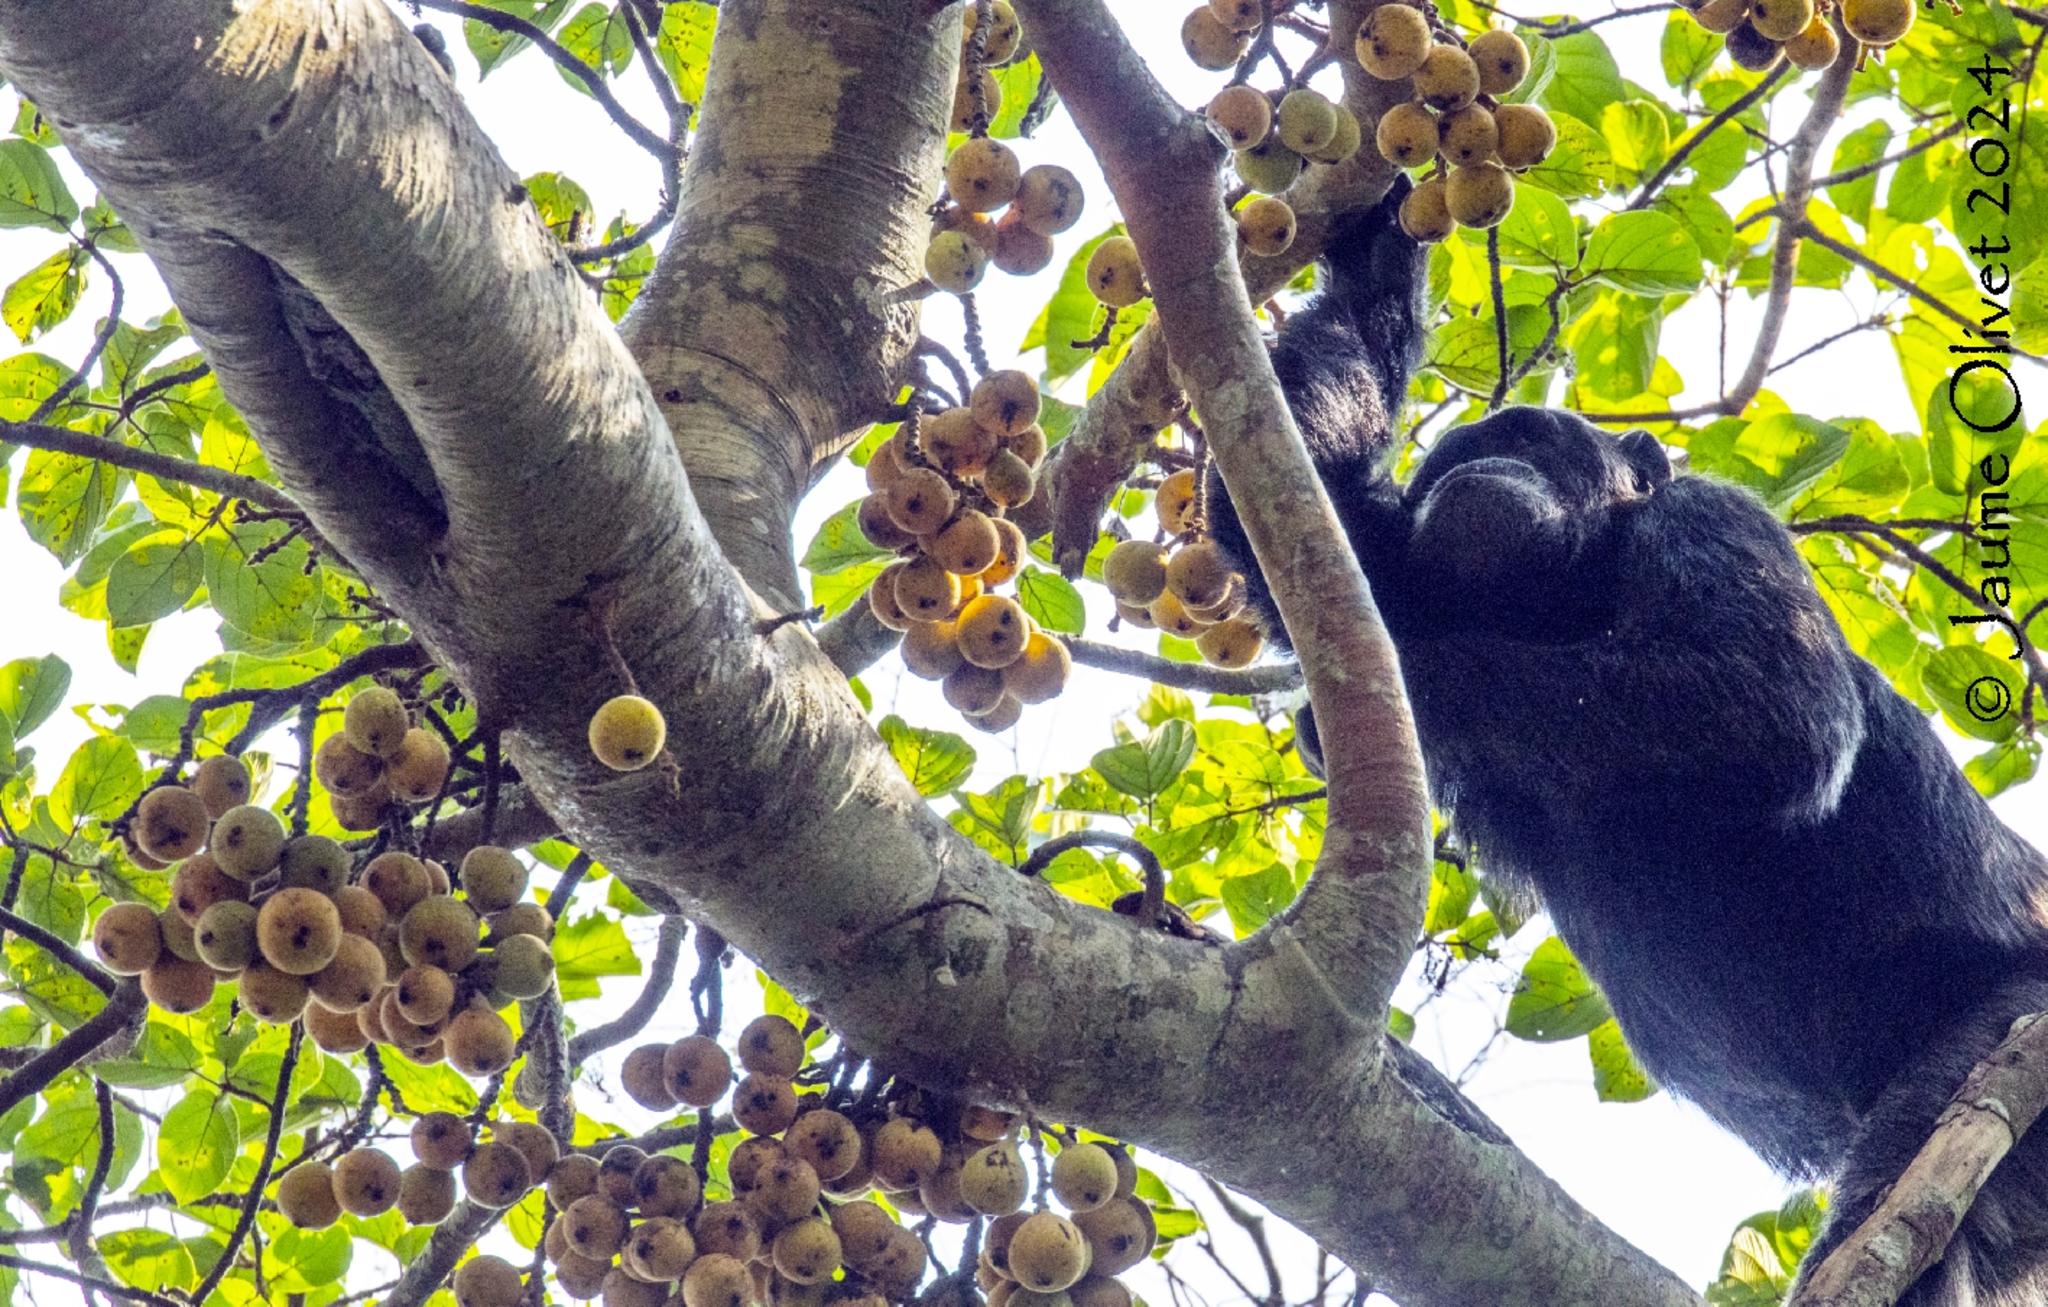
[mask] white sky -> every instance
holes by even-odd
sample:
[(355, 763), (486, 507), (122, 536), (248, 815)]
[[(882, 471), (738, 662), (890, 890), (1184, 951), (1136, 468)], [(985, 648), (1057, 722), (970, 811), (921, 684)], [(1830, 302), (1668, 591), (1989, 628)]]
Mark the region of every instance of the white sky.
[[(1711, 1278), (1735, 1222), (1781, 1201), (1788, 1187), (1700, 1114), (1664, 1095), (1627, 1107), (1595, 1102), (1584, 1041), (1544, 1047), (1505, 1038), (1466, 1088), (1533, 1159), (1601, 1219), (1697, 1286)], [(565, 89), (549, 64), (530, 52), (483, 84), (451, 26), (463, 93), (517, 171), (565, 170), (591, 193), (602, 219), (620, 209), (641, 217), (652, 209), (658, 181), (654, 163), (615, 132), (592, 102)], [(133, 678), (108, 658), (101, 624), (76, 618), (54, 603), (61, 572), (9, 514), (0, 514), (0, 662), (56, 651), (74, 668), (71, 704), (131, 703), (150, 693), (176, 692), (188, 670), (219, 649), (204, 611), (157, 622)], [(1076, 769), (1109, 741), (1107, 722), (1138, 703), (1143, 684), (1083, 668), (1061, 699), (1028, 709), (1019, 728), (998, 739), (965, 730), (931, 684), (907, 678), (892, 659), (865, 676), (880, 711), (896, 710), (917, 724), (963, 731), (983, 756), (975, 783), (992, 783), (1009, 773)], [(1006, 367), (1070, 252), (1113, 217), (1106, 189), (1064, 114), (1019, 149), (1025, 163), (1058, 160), (1084, 178), (1089, 212), (1059, 243), (1054, 269), (1026, 283), (991, 273), (978, 295), (993, 363)], [(1896, 428), (1915, 429), (1893, 353), (1881, 333), (1862, 333), (1771, 380), (1797, 411), (1843, 416), (1868, 415)], [(1492, 1036), (1513, 971), (1504, 967), (1472, 978), (1432, 1005), (1417, 1045), (1454, 1073)], [(1176, 43), (1181, 7), (1150, 0), (1114, 0), (1157, 73), (1188, 104), (1200, 104), (1222, 79), (1189, 66)], [(1711, 400), (1717, 326), (1712, 298), (1704, 295), (1666, 324), (1662, 348), (1694, 385), (1679, 402)], [(1860, 279), (1841, 292), (1798, 291), (1781, 358), (1858, 320), (1886, 299)], [(1655, 68), (1663, 15), (1655, 14), (1602, 27), (1624, 70)], [(95, 279), (72, 323), (32, 347), (67, 361), (81, 357), (107, 301), (104, 281)], [(805, 507), (797, 526), (799, 549), (822, 519), (861, 492), (857, 471), (841, 468)], [(88, 731), (73, 715), (61, 713), (31, 738), (50, 777)], [(12, 275), (59, 247), (47, 232), (0, 232), (0, 272)], [(2048, 846), (2048, 812), (2034, 791), (1999, 801), (2001, 815), (2038, 844)], [(140, 322), (167, 302), (138, 260), (124, 260), (130, 322)], [(1236, 1292), (1189, 1249), (1175, 1263), (1214, 1303), (1231, 1302)], [(1296, 1294), (1312, 1284), (1311, 1248), (1291, 1233), (1280, 1246)], [(1730, 351), (1744, 357), (1758, 315), (1754, 300), (1739, 297), (1731, 311)], [(927, 332), (958, 347), (959, 317), (953, 302), (940, 297), (929, 305)], [(659, 112), (637, 73), (623, 80), (621, 97), (650, 123)], [(678, 992), (670, 1030), (649, 1031), (668, 1039), (687, 1032), (687, 1003)], [(1100, 590), (1087, 586), (1093, 636), (1110, 614)], [(623, 1100), (616, 1111), (585, 1104), (631, 1128), (644, 1116)], [(1545, 932), (1539, 923), (1517, 935), (1510, 954), (1525, 955)], [(1804, 108), (1804, 95), (1779, 96), (1780, 122)], [(1155, 1273), (1136, 1286), (1157, 1304), (1167, 1299)], [(746, 1004), (750, 985), (736, 975), (728, 997)], [(1226, 1250), (1244, 1247), (1227, 1228), (1218, 1234)], [(366, 1245), (359, 1245), (358, 1268), (371, 1266)], [(611, 983), (607, 997), (638, 987)], [(1875, 112), (1852, 109), (1852, 124)], [(74, 184), (82, 204), (91, 188)]]

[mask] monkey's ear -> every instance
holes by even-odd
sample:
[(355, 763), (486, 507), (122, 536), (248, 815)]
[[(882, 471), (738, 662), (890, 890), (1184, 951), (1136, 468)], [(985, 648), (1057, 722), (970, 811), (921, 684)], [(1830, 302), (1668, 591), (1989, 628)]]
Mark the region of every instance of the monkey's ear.
[(1636, 430), (1619, 437), (1620, 448), (1626, 460), (1642, 482), (1646, 492), (1653, 492), (1667, 484), (1674, 478), (1671, 463), (1660, 443), (1646, 431)]

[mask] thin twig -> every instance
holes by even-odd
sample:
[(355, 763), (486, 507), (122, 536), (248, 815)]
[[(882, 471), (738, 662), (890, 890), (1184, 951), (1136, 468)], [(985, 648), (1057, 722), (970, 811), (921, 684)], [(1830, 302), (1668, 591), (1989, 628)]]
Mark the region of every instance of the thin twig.
[(246, 501), (274, 511), (299, 514), (303, 511), (288, 495), (266, 482), (193, 461), (130, 447), (113, 438), (35, 423), (0, 422), (0, 443), (11, 443), (90, 459), (164, 480), (174, 481)]
[(242, 1245), (252, 1229), (277, 1157), (284, 1127), (291, 1080), (302, 1046), (303, 1026), (295, 1021), (291, 1026), (288, 1044), (281, 1062), (273, 1097), (269, 1105), (269, 1125), (264, 1148), (237, 1221), (227, 1243), (192, 1296), (192, 1303), (203, 1304), (220, 1284), (238, 1257)]
[(665, 916), (660, 924), (655, 953), (648, 970), (647, 981), (640, 994), (613, 1020), (578, 1033), (568, 1044), (567, 1059), (571, 1066), (579, 1065), (598, 1052), (617, 1045), (637, 1035), (657, 1013), (672, 987), (683, 941), (689, 930), (689, 922), (680, 916)]

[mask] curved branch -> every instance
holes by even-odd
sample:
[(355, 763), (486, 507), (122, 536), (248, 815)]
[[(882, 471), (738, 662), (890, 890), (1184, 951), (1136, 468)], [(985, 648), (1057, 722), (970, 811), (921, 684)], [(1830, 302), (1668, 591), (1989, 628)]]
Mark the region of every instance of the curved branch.
[[(1147, 420), (1159, 410), (1161, 399), (1177, 390), (1159, 323), (1154, 319), (1135, 333), (1118, 368), (1090, 398), (1069, 435), (1053, 450), (1039, 480), (1048, 489), (1012, 514), (1031, 537), (1052, 533), (1055, 563), (1070, 577), (1077, 575), (1095, 541), (1101, 519), (1110, 499), (1153, 445), (1156, 430)], [(1343, 164), (1310, 168), (1285, 197), (1297, 216), (1296, 238), (1281, 256), (1244, 255), (1240, 261), (1243, 283), (1251, 303), (1262, 303), (1319, 258), (1335, 219), (1376, 203), (1391, 183), (1396, 169), (1368, 147)], [(1348, 58), (1339, 63), (1345, 82), (1344, 102), (1369, 132), (1383, 111), (1407, 97), (1406, 85), (1368, 77)], [(1349, 52), (1364, 18), (1381, 0), (1331, 0), (1326, 51)]]
[(1652, 202), (1663, 185), (1714, 132), (1769, 95), (1778, 82), (1792, 70), (1789, 62), (1781, 62), (1755, 85), (1707, 120), (1669, 155), (1660, 167), (1645, 181), (1628, 207), (1631, 211), (1643, 209)]
[(10, 910), (0, 908), (0, 927), (38, 946), (110, 998), (114, 995), (117, 983), (114, 977), (102, 967), (84, 956), (60, 938), (42, 927)]
[(268, 1104), (268, 1129), (262, 1153), (228, 1241), (192, 1295), (193, 1303), (204, 1304), (233, 1266), (252, 1228), (277, 1159), (284, 1126), (291, 1079), (298, 1061), (304, 1036), (303, 1023), (292, 1022), (287, 1047), (282, 1057), (273, 1095)]
[(683, 940), (689, 929), (688, 920), (675, 916), (666, 916), (660, 924), (655, 954), (649, 964), (647, 982), (638, 996), (613, 1020), (580, 1032), (568, 1043), (567, 1060), (570, 1065), (580, 1064), (594, 1054), (636, 1036), (658, 1012), (673, 983)]

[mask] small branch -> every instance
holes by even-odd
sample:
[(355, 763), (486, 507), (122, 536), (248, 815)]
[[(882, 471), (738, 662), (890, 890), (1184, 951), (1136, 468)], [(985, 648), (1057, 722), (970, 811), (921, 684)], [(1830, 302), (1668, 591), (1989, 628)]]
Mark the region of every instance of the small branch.
[(39, 403), (26, 419), (27, 424), (39, 424), (56, 411), (63, 401), (84, 379), (86, 375), (101, 359), (119, 326), (124, 303), (123, 283), (116, 269), (96, 246), (86, 243), (82, 247), (106, 273), (110, 281), (111, 299), (106, 319), (83, 360), (67, 378)]
[(132, 979), (123, 979), (102, 1009), (0, 1083), (0, 1114), (38, 1093), (61, 1074), (75, 1066), (145, 1011), (146, 1005), (138, 983)]
[(1491, 294), (1495, 321), (1497, 360), (1497, 376), (1495, 386), (1487, 406), (1488, 413), (1496, 411), (1502, 406), (1509, 387), (1510, 369), (1510, 346), (1499, 245), (1499, 229), (1498, 225), (1487, 229), (1487, 256)]
[(411, 0), (420, 7), (458, 15), (499, 31), (519, 35), (545, 52), (555, 63), (579, 82), (628, 136), (658, 159), (667, 162), (675, 158), (675, 147), (633, 116), (618, 100), (603, 77), (536, 25), (514, 15), (463, 0)]
[(1819, 190), (1854, 181), (1873, 174), (1925, 151), (1935, 145), (1960, 133), (1965, 125), (1960, 118), (1941, 129), (1897, 152), (1866, 163), (1815, 179), (1814, 186)]
[(1021, 875), (1037, 877), (1063, 852), (1094, 846), (1111, 848), (1127, 854), (1140, 864), (1144, 875), (1145, 889), (1137, 919), (1148, 927), (1158, 924), (1165, 904), (1165, 871), (1156, 854), (1133, 836), (1111, 831), (1091, 828), (1054, 837), (1039, 845), (1017, 869)]
[(269, 1125), (263, 1152), (248, 1190), (238, 1219), (225, 1247), (191, 1297), (194, 1304), (204, 1304), (233, 1266), (252, 1228), (277, 1158), (285, 1121), (291, 1080), (302, 1048), (303, 1026), (295, 1021), (291, 1026), (289, 1041), (281, 1062), (273, 1096), (269, 1104)]
[[(1859, 250), (1828, 235), (1809, 222), (1802, 221), (1797, 225), (1803, 237), (1834, 253), (1868, 273), (1874, 280), (1893, 286), (1924, 306), (1971, 331), (1978, 330), (1980, 324), (1922, 288), (1915, 282), (1892, 270)], [(2008, 351), (2011, 356), (2041, 363), (2043, 359), (2013, 347)]]
[(42, 1275), (69, 1282), (91, 1292), (99, 1292), (118, 1299), (147, 1304), (151, 1307), (187, 1307), (176, 1300), (153, 1292), (91, 1277), (59, 1265), (39, 1262), (6, 1253), (0, 1253), (0, 1265), (33, 1275)]
[(472, 848), (491, 841), (509, 848), (519, 848), (556, 837), (559, 829), (525, 785), (501, 785), (495, 814), (487, 837), (482, 806), (450, 814), (437, 822), (431, 833), (423, 837), (422, 854), (453, 865)]
[(34, 423), (0, 422), (0, 442), (75, 455), (157, 478), (187, 484), (278, 512), (301, 513), (299, 506), (288, 495), (266, 482), (188, 460), (133, 448), (113, 438)]
[(1632, 211), (1646, 208), (1666, 181), (1682, 167), (1694, 151), (1715, 132), (1768, 95), (1776, 85), (1791, 69), (1790, 63), (1781, 62), (1756, 85), (1720, 110), (1682, 143), (1644, 183), (1628, 207)]
[(612, 1047), (638, 1034), (657, 1013), (672, 987), (683, 941), (689, 930), (688, 920), (677, 916), (666, 916), (661, 922), (654, 956), (650, 964), (646, 983), (641, 992), (616, 1019), (578, 1033), (568, 1044), (567, 1061), (572, 1066), (580, 1064), (599, 1051)]
[(9, 910), (0, 909), (0, 926), (40, 947), (89, 982), (105, 996), (112, 997), (117, 985), (115, 978), (96, 963), (86, 958), (71, 946), (42, 927)]
[(1062, 637), (1076, 663), (1116, 673), (1134, 676), (1176, 688), (1222, 694), (1254, 695), (1280, 693), (1299, 688), (1302, 683), (1301, 667), (1294, 663), (1274, 663), (1242, 670), (1219, 669), (1200, 663), (1185, 663), (1146, 653), (1079, 638)]
[(559, 920), (565, 912), (576, 889), (593, 865), (593, 859), (586, 853), (579, 851), (564, 870), (546, 901), (546, 908), (552, 918)]
[(2006, 1040), (1977, 1064), (1935, 1124), (1932, 1135), (1869, 1216), (1796, 1285), (1786, 1307), (1891, 1307), (1920, 1276), (1939, 1260), (1984, 1183), (2048, 1105), (2048, 1021), (2038, 1014), (2018, 1018)]
[(1265, 1229), (1265, 1218), (1244, 1206), (1223, 1185), (1204, 1175), (1204, 1182), (1227, 1217), (1244, 1232), (1253, 1244), (1259, 1256), (1268, 1281), (1268, 1293), (1262, 1298), (1246, 1293), (1264, 1307), (1279, 1307), (1286, 1301), (1283, 1278)]

